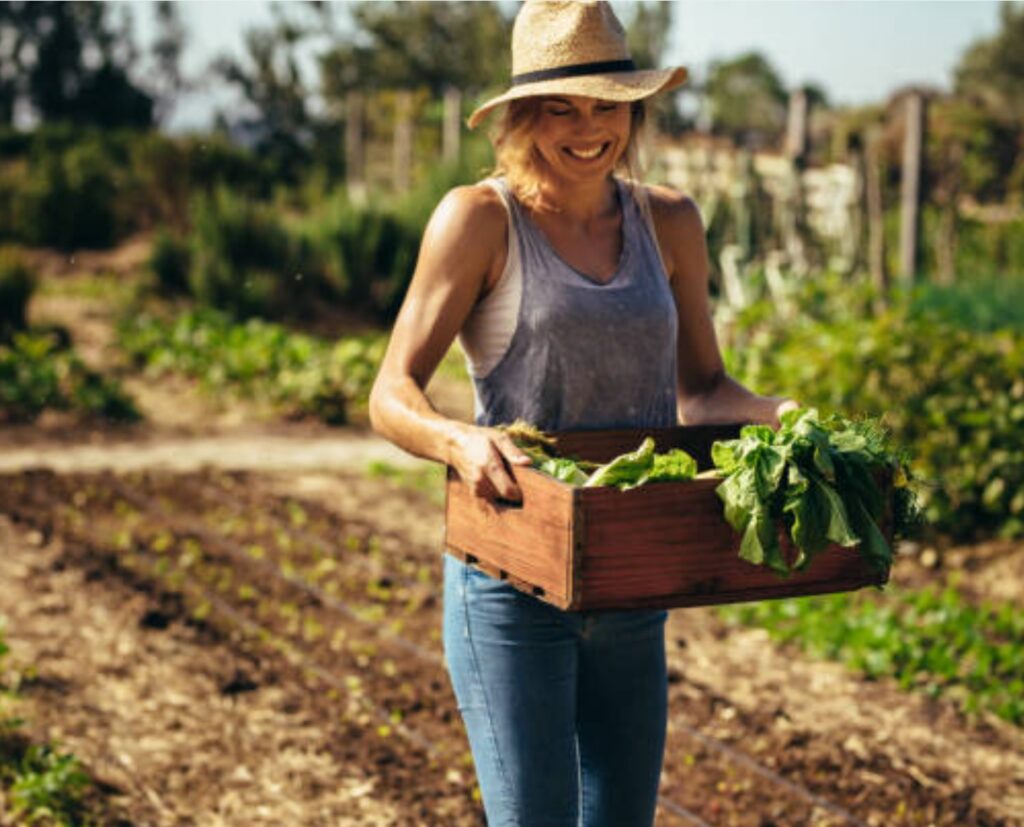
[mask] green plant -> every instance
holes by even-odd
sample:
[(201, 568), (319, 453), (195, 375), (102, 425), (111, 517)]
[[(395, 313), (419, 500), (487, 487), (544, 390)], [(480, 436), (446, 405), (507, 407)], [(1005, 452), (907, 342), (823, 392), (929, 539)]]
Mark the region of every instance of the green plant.
[(278, 317), (295, 308), (303, 292), (302, 274), (309, 269), (303, 245), (293, 242), (280, 219), (270, 209), (221, 186), (210, 195), (197, 195), (193, 207), (192, 266), (189, 272), (189, 291), (199, 302), (225, 311), (238, 319), (253, 316)]
[(81, 825), (84, 812), (83, 794), (90, 784), (90, 780), (83, 770), (79, 761), (74, 755), (60, 751), (50, 744), (38, 745), (32, 744), (24, 753), (10, 787), (10, 794), (15, 814), (25, 815), (31, 823), (48, 819), (61, 825)]
[(91, 783), (75, 756), (60, 751), (52, 744), (39, 745), (29, 743), (21, 728), (24, 723), (21, 719), (10, 715), (3, 705), (5, 700), (4, 695), (12, 696), (14, 692), (6, 687), (8, 681), (6, 662), (9, 652), (2, 618), (0, 618), (0, 786), (7, 788), (14, 815), (27, 819), (28, 824), (85, 825), (88, 820), (83, 794)]
[(176, 372), (199, 379), (206, 390), (217, 395), (227, 391), (246, 397), (267, 399), (288, 417), (312, 416), (332, 424), (343, 424), (348, 420), (349, 406), (364, 407), (386, 343), (380, 335), (344, 338), (333, 345), (315, 337), (289, 332), (285, 327), (254, 318), (239, 324), (225, 314), (207, 307), (167, 320), (144, 314), (124, 318), (118, 329), (119, 344), (137, 362), (156, 374)]
[(799, 319), (780, 319), (767, 303), (744, 312), (727, 338), (726, 361), (731, 375), (760, 392), (786, 394), (828, 413), (879, 417), (912, 456), (926, 523), (962, 539), (993, 533), (1016, 537), (1024, 533), (1024, 447), (1019, 438), (1024, 422), (1024, 339), (1018, 329), (1004, 328), (980, 335), (940, 313), (916, 310), (906, 294), (894, 293), (886, 310), (862, 315), (859, 304), (860, 288), (847, 290), (833, 283), (826, 301), (800, 302), (810, 310)]
[(116, 381), (89, 369), (71, 349), (61, 348), (56, 335), (29, 331), (14, 334), (9, 344), (0, 344), (0, 422), (32, 422), (44, 409), (67, 410), (116, 420), (133, 421), (140, 417), (133, 403)]
[(798, 646), (820, 657), (837, 660), (870, 679), (893, 678), (904, 689), (951, 697), (969, 714), (987, 710), (1015, 724), (1024, 725), (1024, 650), (1018, 643), (1024, 636), (1024, 619), (1014, 605), (985, 603), (975, 607), (962, 597), (954, 582), (940, 590), (929, 587), (918, 591), (859, 592), (817, 597), (769, 601), (719, 608), (720, 615), (731, 621), (765, 628), (773, 639)]
[(14, 332), (24, 330), (27, 322), (26, 312), (29, 300), (36, 287), (36, 280), (20, 253), (13, 247), (2, 247), (0, 251), (0, 342), (9, 341)]
[(154, 239), (148, 266), (155, 276), (160, 291), (168, 295), (187, 294), (189, 286), (190, 251), (186, 242), (166, 228), (161, 228)]
[(15, 213), (15, 237), (30, 244), (68, 249), (80, 247), (110, 247), (119, 235), (118, 216), (116, 205), (120, 175), (116, 158), (112, 157), (108, 143), (100, 136), (90, 136), (60, 152), (39, 152), (31, 163), (24, 187), (19, 193)]

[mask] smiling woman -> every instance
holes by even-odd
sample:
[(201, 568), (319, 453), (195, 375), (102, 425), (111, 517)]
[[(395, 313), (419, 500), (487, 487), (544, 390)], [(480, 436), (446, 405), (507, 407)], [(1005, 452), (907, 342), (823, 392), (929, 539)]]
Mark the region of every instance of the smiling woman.
[[(447, 193), (428, 224), (416, 268), (369, 402), (374, 429), (412, 453), (448, 464), (482, 501), (519, 500), (514, 468), (532, 463), (499, 426), (521, 418), (546, 431), (612, 428), (654, 428), (685, 424), (746, 421), (772, 423), (794, 402), (756, 395), (726, 376), (709, 312), (707, 254), (701, 217), (691, 198), (639, 182), (635, 148), (644, 118), (644, 99), (685, 81), (685, 68), (639, 71), (630, 59), (621, 25), (607, 3), (527, 0), (512, 30), (513, 74), (511, 90), (481, 106), (468, 121), (474, 127), (491, 111), (506, 106), (494, 136), (498, 167), (488, 180)], [(664, 643), (665, 611), (564, 612), (447, 555), (445, 559), (444, 643), (450, 674), (470, 741), (489, 824), (558, 827), (643, 827), (653, 824), (666, 728), (667, 690)], [(467, 353), (476, 396), (476, 423), (454, 422), (433, 409), (422, 391), (456, 335)]]

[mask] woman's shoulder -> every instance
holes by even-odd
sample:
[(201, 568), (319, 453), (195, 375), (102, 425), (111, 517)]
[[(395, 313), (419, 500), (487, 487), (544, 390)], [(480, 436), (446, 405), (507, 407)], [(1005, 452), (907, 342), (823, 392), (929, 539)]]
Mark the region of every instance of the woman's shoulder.
[(488, 184), (479, 183), (454, 187), (442, 198), (429, 222), (424, 239), (424, 249), (442, 255), (457, 269), (468, 268), (473, 271), (483, 273), (482, 289), (485, 293), (495, 284), (504, 268), (507, 255), (507, 214), (501, 196)]
[(653, 184), (641, 185), (650, 205), (654, 219), (658, 224), (675, 225), (680, 222), (684, 224), (691, 224), (695, 221), (701, 222), (700, 210), (693, 198), (669, 186)]
[(474, 184), (458, 186), (448, 191), (439, 203), (434, 216), (452, 229), (458, 231), (479, 233), (489, 238), (495, 234), (504, 233), (507, 219), (506, 209), (501, 196), (492, 186), (482, 181)]
[(645, 184), (641, 186), (640, 197), (650, 206), (650, 217), (653, 224), (663, 264), (671, 282), (679, 271), (689, 269), (686, 262), (697, 251), (705, 249), (705, 230), (699, 207), (692, 198), (668, 186)]

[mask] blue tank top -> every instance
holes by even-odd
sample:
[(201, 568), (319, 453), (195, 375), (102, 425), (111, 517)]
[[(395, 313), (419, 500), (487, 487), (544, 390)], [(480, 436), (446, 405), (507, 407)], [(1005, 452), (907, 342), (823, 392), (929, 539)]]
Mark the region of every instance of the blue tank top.
[(503, 180), (499, 179), (518, 238), (522, 271), (522, 294), (516, 325), (509, 347), (497, 365), (486, 376), (473, 378), (480, 407), (476, 423), (492, 427), (522, 418), (545, 431), (629, 427), (667, 427), (677, 424), (676, 389), (677, 314), (674, 301), (652, 233), (627, 185), (614, 178), (622, 210), (622, 248), (617, 268), (610, 281), (599, 283), (571, 266), (560, 257)]

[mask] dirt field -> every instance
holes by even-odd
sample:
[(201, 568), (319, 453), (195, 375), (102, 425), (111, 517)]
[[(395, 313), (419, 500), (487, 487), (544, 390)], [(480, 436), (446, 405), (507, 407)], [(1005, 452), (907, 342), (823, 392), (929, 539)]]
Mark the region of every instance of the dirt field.
[[(27, 691), (39, 733), (64, 741), (111, 790), (134, 824), (481, 824), (467, 748), (443, 667), (439, 638), (440, 509), (428, 498), (364, 476), (323, 471), (314, 474), (159, 471), (60, 473), (39, 470), (6, 475), (0, 482), (4, 589), (0, 612), (8, 617), (14, 652), (39, 670)], [(1024, 745), (1019, 731), (997, 721), (968, 723), (948, 704), (920, 699), (885, 684), (860, 682), (837, 666), (810, 662), (771, 646), (759, 631), (729, 629), (710, 610), (674, 611), (669, 627), (671, 722), (659, 822), (735, 825), (870, 824), (1010, 825), (1024, 823)], [(395, 518), (389, 521), (377, 506), (384, 501)]]

